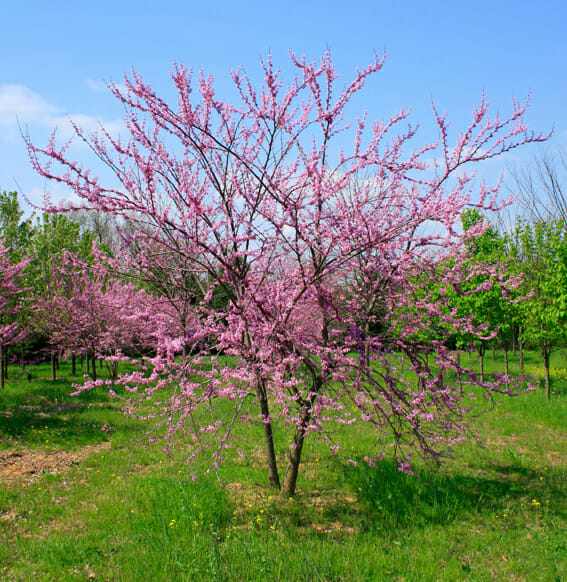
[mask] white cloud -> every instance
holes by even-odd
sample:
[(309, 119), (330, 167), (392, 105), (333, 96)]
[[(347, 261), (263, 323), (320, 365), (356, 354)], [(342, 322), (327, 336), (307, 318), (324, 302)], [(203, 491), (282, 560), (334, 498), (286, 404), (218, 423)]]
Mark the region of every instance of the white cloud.
[(65, 114), (62, 109), (51, 104), (26, 86), (20, 85), (0, 85), (0, 125), (4, 126), (4, 130), (1, 135), (4, 142), (12, 138), (12, 133), (6, 130), (17, 129), (17, 125), (33, 125), (52, 130), (57, 129), (58, 136), (64, 140), (69, 139), (75, 134), (71, 121), (88, 132), (94, 132), (103, 127), (112, 135), (116, 135), (125, 128), (122, 120), (103, 120), (102, 118), (82, 113)]
[[(97, 81), (88, 77), (85, 81), (85, 85), (90, 89), (96, 92), (100, 92), (110, 94), (109, 83), (103, 80)], [(126, 85), (119, 83), (115, 83), (116, 86), (121, 92), (126, 93)]]
[(39, 95), (23, 85), (0, 85), (0, 124), (5, 125), (14, 125), (18, 123), (28, 123), (40, 120), (47, 115), (51, 115), (57, 112), (57, 108), (51, 105)]
[(85, 81), (86, 86), (90, 89), (94, 91), (101, 92), (107, 91), (107, 83), (104, 81), (97, 81), (93, 79), (89, 78), (88, 77)]

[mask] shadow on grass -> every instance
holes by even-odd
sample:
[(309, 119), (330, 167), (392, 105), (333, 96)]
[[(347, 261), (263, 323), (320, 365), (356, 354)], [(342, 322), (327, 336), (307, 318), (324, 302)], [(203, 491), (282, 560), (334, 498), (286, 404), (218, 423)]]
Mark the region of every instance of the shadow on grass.
[[(354, 493), (358, 503), (348, 503), (339, 499), (327, 505), (321, 517), (328, 519), (332, 516), (362, 531), (377, 531), (399, 533), (400, 528), (412, 528), (435, 524), (441, 525), (463, 519), (471, 515), (491, 515), (505, 513), (509, 505), (529, 504), (533, 498), (549, 499), (556, 516), (567, 517), (564, 500), (567, 493), (562, 475), (549, 472), (549, 478), (543, 484), (537, 471), (513, 465), (494, 464), (489, 467), (494, 477), (458, 475), (447, 476), (433, 470), (425, 470), (418, 476), (407, 475), (398, 471), (394, 463), (385, 461), (373, 468), (362, 462), (355, 466), (336, 461), (336, 470), (342, 472), (344, 487)], [(303, 510), (303, 515), (298, 513), (299, 520), (308, 520), (314, 518)]]
[(116, 407), (105, 389), (98, 389), (71, 396), (74, 391), (72, 384), (75, 378), (63, 378), (56, 380), (38, 379), (30, 381), (18, 380), (13, 378), (0, 393), (0, 442), (21, 441), (33, 446), (51, 446), (71, 448), (107, 440), (108, 435), (101, 431), (101, 427), (123, 422), (123, 415)]

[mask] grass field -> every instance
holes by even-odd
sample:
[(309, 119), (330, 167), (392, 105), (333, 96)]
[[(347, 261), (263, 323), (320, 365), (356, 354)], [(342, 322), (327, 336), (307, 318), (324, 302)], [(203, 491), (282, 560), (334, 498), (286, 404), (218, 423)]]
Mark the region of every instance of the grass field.
[[(439, 469), (421, 465), (418, 478), (400, 474), (388, 459), (373, 469), (362, 463), (355, 467), (330, 455), (324, 443), (312, 439), (306, 446), (296, 497), (282, 500), (267, 487), (259, 428), (251, 427), (241, 432), (247, 457), (222, 469), (223, 487), (214, 475), (192, 482), (182, 446), (166, 457), (158, 445), (142, 446), (145, 427), (122, 416), (117, 403), (100, 391), (71, 397), (70, 367), (62, 363), (57, 382), (50, 381), (48, 365), (34, 366), (30, 383), (16, 367), (10, 368), (6, 389), (0, 395), (0, 580), (245, 581), (418, 581), (567, 580), (567, 357), (561, 353), (554, 354), (553, 399), (547, 403), (542, 390), (502, 400), (499, 406), (473, 420), (481, 441), (461, 444), (456, 457)], [(526, 364), (530, 371), (543, 375), (537, 354), (529, 353)], [(350, 433), (351, 444), (372, 440), (371, 433)], [(486, 370), (502, 370), (502, 360), (487, 357)]]

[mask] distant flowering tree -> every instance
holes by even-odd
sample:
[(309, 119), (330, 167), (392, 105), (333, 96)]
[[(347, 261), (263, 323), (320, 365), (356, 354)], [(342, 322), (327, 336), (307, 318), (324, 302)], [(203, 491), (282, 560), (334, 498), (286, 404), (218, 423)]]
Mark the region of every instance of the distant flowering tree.
[(93, 362), (92, 371), (93, 380), (97, 381), (94, 360), (98, 358), (106, 360), (112, 379), (116, 376), (118, 361), (127, 359), (126, 354), (139, 353), (145, 350), (155, 350), (171, 332), (173, 317), (161, 308), (154, 298), (131, 283), (126, 283), (113, 277), (106, 264), (104, 256), (95, 247), (93, 262), (89, 263), (66, 250), (53, 262), (47, 295), (37, 298), (36, 318), (38, 327), (50, 337), (49, 341), (55, 350), (60, 353), (67, 351), (77, 354), (84, 354)]
[[(192, 436), (191, 460), (208, 451), (208, 468), (218, 467), (235, 443), (234, 428), (243, 419), (263, 425), (269, 481), (285, 495), (294, 495), (305, 437), (313, 433), (322, 435), (335, 455), (341, 450), (331, 428), (336, 423), (357, 425), (364, 421), (376, 429), (376, 446), (363, 456), (371, 464), (383, 455), (387, 443), (393, 443), (400, 468), (409, 472), (412, 449), (437, 461), (465, 436), (465, 413), (460, 386), (475, 379), (429, 330), (440, 321), (443, 328), (482, 334), (471, 318), (447, 311), (444, 299), (429, 291), (428, 281), (458, 289), (467, 279), (464, 258), (471, 233), (463, 234), (459, 224), (462, 211), (471, 205), (495, 211), (497, 189), (481, 186), (477, 198), (471, 199), (472, 178), (459, 170), (465, 165), (488, 160), (523, 144), (545, 139), (528, 132), (523, 117), (527, 106), (515, 104), (510, 118), (490, 117), (485, 98), (474, 111), (471, 125), (450, 144), (447, 119), (433, 110), (439, 131), (439, 143), (410, 148), (417, 128), (404, 125), (410, 114), (402, 110), (385, 121), (369, 122), (366, 115), (345, 122), (350, 102), (384, 63), (377, 59), (341, 88), (329, 53), (314, 63), (290, 55), (298, 75), (285, 87), (270, 58), (262, 62), (265, 82), (257, 89), (240, 69), (231, 73), (239, 99), (232, 104), (216, 96), (212, 78), (202, 74), (196, 81), (184, 66), (176, 66), (171, 76), (178, 92), (177, 105), (170, 106), (136, 73), (109, 88), (126, 109), (127, 140), (105, 133), (90, 135), (77, 126), (76, 131), (117, 178), (108, 186), (69, 157), (67, 146), (57, 146), (55, 135), (44, 149), (27, 142), (32, 163), (40, 175), (68, 186), (86, 206), (127, 218), (151, 236), (152, 248), (180, 259), (159, 265), (166, 273), (185, 264), (204, 286), (194, 305), (201, 325), (187, 341), (187, 358), (174, 360), (175, 349), (160, 351), (146, 373), (121, 377), (133, 395), (128, 411), (136, 411), (135, 391), (158, 401), (170, 439), (180, 430)], [(278, 419), (291, 430), (286, 469), (281, 481), (272, 426)], [(481, 383), (486, 395), (520, 388), (496, 378)], [(226, 304), (213, 306), (214, 290), (222, 290)], [(402, 371), (401, 359), (408, 362), (412, 373)], [(436, 158), (435, 168), (427, 166), (427, 158)]]
[(11, 264), (9, 257), (10, 249), (4, 245), (4, 239), (0, 239), (0, 389), (5, 387), (5, 371), (7, 348), (11, 345), (21, 340), (26, 335), (26, 330), (22, 329), (15, 316), (22, 310), (21, 296), (25, 291), (18, 283), (29, 260), (25, 259)]

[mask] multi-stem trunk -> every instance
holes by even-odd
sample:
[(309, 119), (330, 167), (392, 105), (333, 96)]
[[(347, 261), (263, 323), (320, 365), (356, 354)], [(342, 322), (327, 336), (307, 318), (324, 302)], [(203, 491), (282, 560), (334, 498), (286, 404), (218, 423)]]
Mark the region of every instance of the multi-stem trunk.
[(302, 450), (306, 433), (306, 428), (310, 418), (310, 412), (304, 411), (300, 422), (295, 431), (294, 440), (290, 447), (288, 463), (281, 491), (282, 497), (292, 497), (295, 493), (296, 486), (301, 458)]
[[(262, 420), (266, 449), (268, 469), (268, 479), (271, 487), (279, 489), (280, 485), (273, 435), (272, 423), (270, 417), (269, 404), (264, 380), (257, 375), (256, 382), (256, 390), (262, 413)], [(247, 347), (251, 347), (251, 340), (247, 331), (243, 335), (243, 341)]]
[(309, 365), (312, 378), (311, 396), (306, 400), (301, 401), (301, 413), (299, 423), (296, 428), (293, 442), (290, 446), (288, 462), (281, 491), (282, 497), (292, 497), (295, 493), (296, 486), (303, 446), (308, 426), (312, 416), (313, 407), (323, 384), (322, 378), (313, 365)]

